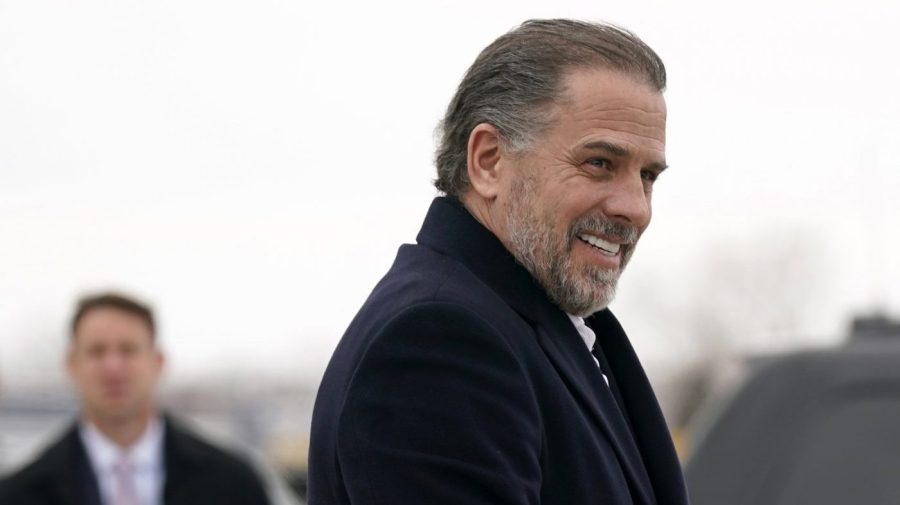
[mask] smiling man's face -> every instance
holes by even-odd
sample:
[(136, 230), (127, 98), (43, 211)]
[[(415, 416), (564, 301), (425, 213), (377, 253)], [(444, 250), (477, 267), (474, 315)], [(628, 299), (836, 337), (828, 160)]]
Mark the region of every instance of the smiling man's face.
[(569, 73), (565, 79), (565, 101), (554, 108), (555, 123), (540, 136), (533, 147), (523, 154), (506, 156), (505, 162), (513, 166), (498, 197), (496, 209), (505, 215), (505, 226), (496, 232), (507, 247), (541, 284), (553, 300), (565, 311), (575, 315), (585, 316), (605, 308), (613, 298), (617, 281), (637, 242), (651, 220), (651, 194), (654, 181), (665, 168), (665, 138), (666, 108), (662, 94), (628, 74), (611, 70), (579, 69)]

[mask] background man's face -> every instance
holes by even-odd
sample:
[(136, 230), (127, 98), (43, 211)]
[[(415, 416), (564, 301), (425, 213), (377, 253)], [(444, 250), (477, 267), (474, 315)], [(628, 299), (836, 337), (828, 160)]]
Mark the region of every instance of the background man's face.
[(81, 397), (83, 408), (90, 417), (112, 422), (129, 420), (149, 412), (153, 407), (155, 390), (162, 368), (162, 357), (155, 346), (149, 329), (143, 320), (132, 314), (113, 308), (97, 308), (86, 313), (78, 324), (68, 357), (68, 370)]
[(555, 124), (540, 137), (533, 149), (523, 155), (506, 159), (510, 166), (507, 183), (497, 199), (506, 215), (505, 242), (512, 252), (540, 282), (553, 300), (569, 313), (585, 316), (603, 308), (611, 301), (619, 275), (630, 257), (638, 239), (650, 222), (652, 184), (665, 166), (665, 136), (666, 106), (661, 94), (626, 74), (608, 70), (580, 69), (570, 72), (566, 79), (567, 99), (556, 107)]

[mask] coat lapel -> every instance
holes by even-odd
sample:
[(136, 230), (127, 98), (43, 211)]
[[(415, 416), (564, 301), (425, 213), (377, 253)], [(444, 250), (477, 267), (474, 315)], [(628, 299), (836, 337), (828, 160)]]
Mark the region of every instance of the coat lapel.
[(49, 482), (58, 503), (62, 505), (100, 505), (101, 501), (98, 484), (86, 452), (79, 435), (77, 422), (63, 436), (59, 443), (51, 451), (48, 455)]
[(652, 487), (641, 459), (641, 454), (635, 442), (626, 420), (610, 389), (605, 382), (582, 341), (575, 334), (575, 329), (561, 311), (559, 317), (547, 322), (549, 326), (537, 328), (539, 343), (569, 389), (591, 415), (595, 422), (599, 426), (613, 448), (626, 476), (634, 502), (651, 505), (656, 503), (652, 495)]
[(687, 505), (688, 501), (685, 485), (677, 456), (666, 423), (649, 382), (632, 347), (618, 321), (607, 309), (588, 318), (587, 323), (599, 337), (603, 334), (602, 347), (612, 372), (615, 376), (624, 406), (628, 413), (636, 441), (656, 497), (665, 497), (665, 502), (675, 505)]
[(189, 440), (185, 440), (185, 436), (175, 421), (169, 415), (164, 415), (164, 453), (165, 479), (163, 493), (163, 504), (168, 505), (192, 504), (194, 498), (192, 494), (191, 483), (189, 476), (196, 474), (194, 467), (200, 464), (199, 458), (192, 452), (193, 445)]

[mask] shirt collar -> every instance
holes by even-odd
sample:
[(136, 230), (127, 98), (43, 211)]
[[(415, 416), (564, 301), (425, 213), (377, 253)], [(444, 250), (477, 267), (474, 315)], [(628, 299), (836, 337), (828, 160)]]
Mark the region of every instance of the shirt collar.
[(566, 313), (567, 315), (574, 325), (579, 335), (583, 340), (589, 351), (593, 351), (596, 340), (596, 335), (592, 329), (587, 326), (583, 318), (581, 317)]
[(91, 421), (82, 421), (79, 432), (83, 443), (96, 470), (109, 471), (126, 455), (137, 470), (157, 467), (161, 464), (164, 426), (157, 417), (152, 417), (144, 432), (135, 443), (128, 447), (123, 448), (103, 434)]

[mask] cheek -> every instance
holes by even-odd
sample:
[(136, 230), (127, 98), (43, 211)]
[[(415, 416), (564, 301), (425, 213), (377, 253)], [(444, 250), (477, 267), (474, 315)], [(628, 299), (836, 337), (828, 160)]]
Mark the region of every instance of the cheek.
[(87, 371), (83, 371), (76, 380), (79, 388), (83, 390), (93, 390), (102, 389), (106, 381), (105, 376), (100, 370), (94, 369)]
[(651, 195), (647, 195), (647, 219), (645, 224), (640, 228), (639, 233), (642, 234), (647, 228), (652, 220), (652, 214), (653, 216), (651, 200)]
[(580, 187), (553, 195), (553, 215), (557, 222), (557, 225), (565, 227), (567, 229), (577, 220), (597, 213), (597, 193), (593, 193), (589, 191), (585, 191), (585, 188)]
[(155, 383), (159, 378), (161, 374), (161, 368), (153, 363), (142, 366), (139, 372), (144, 381), (150, 383)]

